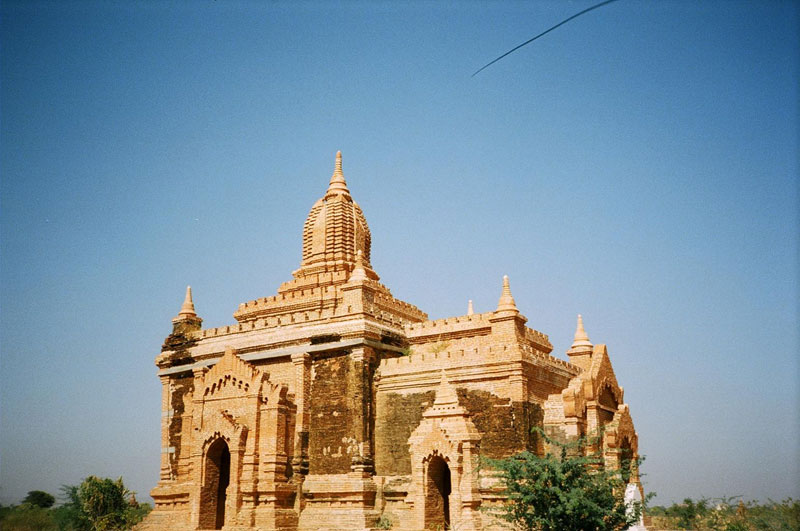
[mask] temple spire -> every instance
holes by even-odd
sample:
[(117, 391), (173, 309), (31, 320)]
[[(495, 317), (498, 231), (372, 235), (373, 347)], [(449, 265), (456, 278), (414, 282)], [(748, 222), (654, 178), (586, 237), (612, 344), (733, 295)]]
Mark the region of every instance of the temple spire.
[(584, 328), (582, 316), (579, 314), (577, 318), (577, 325), (573, 343), (570, 350), (572, 351), (581, 350), (591, 350), (593, 346)]
[(519, 312), (512, 295), (510, 289), (508, 276), (504, 274), (503, 280), (503, 284), (502, 293), (498, 303), (497, 312), (504, 311), (511, 311), (516, 313), (520, 313)]
[(194, 303), (193, 305), (191, 286), (187, 286), (185, 298), (178, 315), (179, 318), (186, 317), (197, 317), (195, 310)]
[(468, 308), (467, 315), (474, 315), (473, 302), (472, 300), (468, 300)]
[(341, 193), (350, 195), (342, 170), (342, 155), (341, 151), (337, 151), (335, 165), (335, 169), (330, 181), (329, 187), (326, 195)]

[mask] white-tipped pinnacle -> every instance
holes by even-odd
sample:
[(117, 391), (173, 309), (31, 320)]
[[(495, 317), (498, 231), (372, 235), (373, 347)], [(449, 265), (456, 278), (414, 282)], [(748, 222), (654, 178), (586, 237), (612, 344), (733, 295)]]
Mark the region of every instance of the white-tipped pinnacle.
[(584, 350), (587, 349), (591, 349), (593, 346), (584, 328), (583, 320), (581, 315), (579, 314), (577, 318), (577, 324), (576, 331), (574, 337), (574, 341), (571, 348), (573, 350), (580, 349)]
[(178, 315), (180, 317), (196, 317), (195, 308), (193, 303), (192, 296), (191, 286), (187, 286), (185, 298)]
[(341, 151), (337, 151), (335, 165), (335, 169), (330, 181), (329, 187), (327, 191), (328, 194), (341, 193), (349, 194), (349, 193), (342, 169), (342, 156)]
[(515, 302), (510, 289), (508, 276), (504, 274), (503, 281), (503, 287), (501, 296), (498, 303), (497, 312), (504, 311), (509, 311), (518, 312)]
[(473, 302), (472, 300), (468, 300), (468, 308), (467, 315), (474, 315)]

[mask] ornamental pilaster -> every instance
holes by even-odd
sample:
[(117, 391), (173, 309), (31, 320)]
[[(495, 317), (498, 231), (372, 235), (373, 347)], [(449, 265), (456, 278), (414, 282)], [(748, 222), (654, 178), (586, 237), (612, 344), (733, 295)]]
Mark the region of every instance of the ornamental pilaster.
[(376, 353), (371, 347), (360, 346), (353, 349), (350, 354), (353, 369), (348, 380), (348, 396), (350, 400), (352, 411), (352, 437), (355, 441), (354, 449), (356, 450), (351, 456), (351, 472), (366, 477), (370, 476), (374, 469), (372, 442), (373, 416), (372, 375), (375, 365)]
[(162, 386), (161, 415), (161, 433), (160, 456), (160, 473), (159, 477), (160, 481), (165, 481), (175, 478), (171, 468), (169, 450), (170, 450), (169, 437), (169, 432), (170, 424), (173, 412), (171, 408), (171, 382), (169, 376), (159, 376)]
[(309, 401), (311, 389), (311, 367), (312, 359), (309, 353), (302, 352), (292, 354), (291, 358), (294, 368), (294, 381), (295, 401), (297, 408), (294, 435), (294, 453), (292, 462), (293, 472), (304, 476), (308, 473), (309, 461), (308, 453), (310, 420), (309, 413)]

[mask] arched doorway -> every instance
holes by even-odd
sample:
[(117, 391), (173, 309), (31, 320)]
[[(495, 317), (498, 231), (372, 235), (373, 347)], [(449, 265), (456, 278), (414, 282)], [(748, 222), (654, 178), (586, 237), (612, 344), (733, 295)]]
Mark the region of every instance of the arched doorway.
[(425, 529), (432, 527), (446, 529), (450, 527), (450, 517), (449, 498), (451, 491), (451, 471), (446, 461), (440, 455), (434, 455), (427, 464), (427, 479), (425, 487)]
[(225, 521), (225, 509), (227, 488), (230, 482), (230, 466), (231, 458), (228, 446), (224, 439), (220, 438), (210, 445), (206, 453), (204, 481), (201, 498), (200, 529), (221, 529)]

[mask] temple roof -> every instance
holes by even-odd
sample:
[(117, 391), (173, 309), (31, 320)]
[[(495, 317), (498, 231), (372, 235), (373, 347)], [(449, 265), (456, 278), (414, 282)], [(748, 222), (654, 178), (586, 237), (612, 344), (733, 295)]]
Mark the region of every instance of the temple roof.
[(313, 205), (304, 224), (303, 235), (303, 249), (301, 267), (295, 273), (295, 277), (303, 277), (315, 274), (341, 271), (350, 272), (356, 267), (360, 251), (368, 278), (377, 279), (377, 275), (372, 271), (370, 263), (371, 235), (364, 215), (360, 207), (351, 197), (342, 169), (342, 159), (341, 152), (337, 152), (334, 172), (325, 195)]

